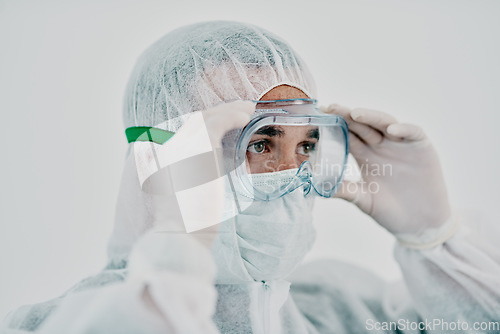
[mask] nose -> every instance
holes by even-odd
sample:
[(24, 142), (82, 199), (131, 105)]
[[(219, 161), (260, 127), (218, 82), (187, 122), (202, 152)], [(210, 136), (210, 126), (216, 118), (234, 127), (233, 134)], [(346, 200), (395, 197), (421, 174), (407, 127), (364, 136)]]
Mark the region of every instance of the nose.
[(289, 169), (298, 168), (299, 168), (300, 164), (294, 151), (290, 152), (286, 151), (284, 152), (280, 152), (280, 154), (277, 162), (276, 171), (281, 171)]

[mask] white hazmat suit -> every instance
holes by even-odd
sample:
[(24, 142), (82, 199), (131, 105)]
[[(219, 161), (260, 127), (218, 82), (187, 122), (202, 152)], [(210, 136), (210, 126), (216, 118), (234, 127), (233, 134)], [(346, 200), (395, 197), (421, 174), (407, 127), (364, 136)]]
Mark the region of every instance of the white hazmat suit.
[[(141, 191), (132, 143), (126, 159), (117, 207), (115, 226), (108, 248), (109, 262), (103, 271), (80, 282), (62, 296), (44, 303), (26, 306), (9, 313), (3, 324), (2, 333), (188, 333), (420, 333), (419, 329), (403, 328), (385, 330), (380, 324), (402, 320), (414, 322), (436, 319), (449, 322), (466, 321), (471, 327), (475, 322), (500, 320), (500, 251), (489, 238), (487, 227), (471, 220), (462, 219), (461, 225), (452, 237), (430, 247), (407, 247), (400, 243), (395, 247), (395, 256), (403, 271), (404, 281), (390, 285), (366, 270), (332, 260), (309, 263), (296, 269), (314, 241), (311, 213), (313, 199), (295, 191), (275, 201), (254, 203), (242, 214), (221, 224), (210, 253), (199, 243), (183, 234), (151, 233), (155, 218), (151, 208), (154, 196)], [(125, 126), (155, 126), (175, 133), (182, 127), (190, 112), (209, 109), (225, 101), (258, 99), (272, 88), (284, 84), (299, 88), (311, 97), (315, 94), (314, 83), (305, 65), (289, 46), (279, 38), (255, 26), (232, 22), (208, 22), (185, 27), (169, 33), (145, 52), (138, 61), (127, 88), (124, 112)], [(438, 228), (421, 232), (427, 241), (437, 239), (428, 233), (441, 233)], [(406, 239), (418, 244), (422, 238), (409, 235)], [(433, 332), (444, 333), (443, 327), (435, 327)]]

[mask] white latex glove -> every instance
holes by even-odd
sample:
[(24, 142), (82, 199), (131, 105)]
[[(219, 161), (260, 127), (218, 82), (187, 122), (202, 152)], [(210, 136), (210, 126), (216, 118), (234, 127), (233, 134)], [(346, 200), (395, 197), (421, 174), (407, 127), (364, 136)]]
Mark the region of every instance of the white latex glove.
[(143, 190), (152, 196), (151, 210), (154, 217), (154, 226), (157, 231), (180, 233), (185, 232), (192, 234), (209, 247), (215, 236), (218, 224), (222, 216), (226, 177), (223, 166), (222, 153), (222, 138), (230, 130), (242, 127), (248, 123), (255, 109), (255, 104), (247, 101), (238, 101), (219, 105), (204, 111), (192, 113), (183, 125), (172, 138), (162, 145), (155, 144), (148, 142), (136, 142), (134, 148), (139, 179)]
[(344, 118), (349, 127), (350, 151), (361, 169), (362, 183), (344, 182), (336, 196), (355, 203), (361, 210), (371, 216), (382, 226), (399, 238), (412, 240), (431, 231), (437, 231), (450, 219), (450, 208), (444, 180), (436, 151), (420, 127), (410, 124), (398, 123), (394, 117), (384, 112), (360, 108), (352, 109), (334, 104), (323, 108), (323, 112), (336, 114)]

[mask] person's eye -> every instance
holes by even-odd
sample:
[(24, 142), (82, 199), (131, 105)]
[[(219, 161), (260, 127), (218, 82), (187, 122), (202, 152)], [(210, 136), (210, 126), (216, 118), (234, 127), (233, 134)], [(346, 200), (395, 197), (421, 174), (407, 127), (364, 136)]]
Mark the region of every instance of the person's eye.
[(298, 154), (305, 155), (309, 155), (315, 151), (315, 143), (308, 142), (300, 145), (297, 151)]
[(267, 143), (264, 141), (259, 141), (254, 143), (253, 143), (248, 146), (247, 149), (248, 152), (259, 154), (259, 153), (263, 153), (265, 152)]

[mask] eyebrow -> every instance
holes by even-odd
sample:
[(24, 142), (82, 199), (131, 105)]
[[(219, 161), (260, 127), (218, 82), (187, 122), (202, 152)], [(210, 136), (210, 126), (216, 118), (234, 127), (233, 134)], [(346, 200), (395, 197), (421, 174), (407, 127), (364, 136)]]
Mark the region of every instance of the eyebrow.
[(276, 136), (280, 137), (284, 135), (284, 131), (280, 128), (275, 126), (270, 125), (263, 127), (254, 133), (258, 135), (263, 135), (271, 137), (275, 137)]
[(320, 136), (319, 129), (317, 128), (315, 129), (309, 130), (307, 133), (307, 137), (309, 138), (313, 138), (319, 140)]

